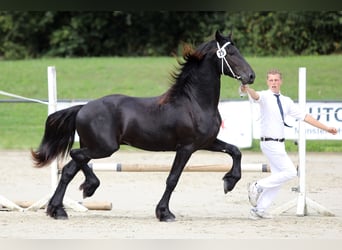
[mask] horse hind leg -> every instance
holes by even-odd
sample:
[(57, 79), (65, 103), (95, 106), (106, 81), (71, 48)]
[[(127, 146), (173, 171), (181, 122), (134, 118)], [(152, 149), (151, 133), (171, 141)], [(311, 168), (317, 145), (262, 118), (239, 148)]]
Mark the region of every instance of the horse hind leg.
[(83, 190), (83, 198), (91, 197), (99, 186), (100, 185), (100, 181), (95, 174), (91, 168), (86, 164), (87, 165), (82, 165), (81, 169), (83, 173), (85, 176), (85, 180), (80, 186), (79, 188), (82, 192)]
[(79, 165), (73, 160), (72, 160), (64, 166), (62, 170), (62, 174), (59, 182), (55, 191), (53, 195), (49, 201), (46, 212), (47, 214), (48, 215), (56, 219), (65, 219), (69, 218), (63, 206), (63, 199), (68, 185), (80, 169)]
[[(90, 106), (78, 114), (77, 121), (77, 131), (79, 135), (81, 149), (70, 153), (71, 156), (81, 162), (86, 158), (91, 159), (98, 159), (108, 157), (118, 150), (117, 135), (117, 131), (110, 118), (110, 114), (105, 111), (107, 109), (101, 106)], [(85, 177), (84, 182), (78, 187), (83, 193), (83, 198), (89, 197), (93, 195), (101, 183), (91, 168), (86, 164), (82, 164), (81, 169)], [(98, 112), (103, 112), (100, 118), (93, 117), (94, 109), (98, 109)]]
[(104, 148), (100, 149), (100, 147), (96, 151), (92, 151), (87, 148), (75, 149), (71, 150), (70, 155), (72, 159), (70, 162), (63, 167), (61, 177), (55, 192), (48, 204), (47, 214), (56, 219), (67, 219), (68, 217), (63, 207), (63, 199), (68, 185), (80, 169), (84, 174), (86, 179), (79, 188), (83, 190), (83, 198), (93, 195), (96, 190), (100, 185), (100, 181), (94, 173), (90, 167), (89, 169), (88, 162), (92, 159), (99, 158), (103, 158), (111, 155), (115, 150), (104, 150)]
[(100, 184), (100, 180), (97, 177), (93, 171), (88, 165), (87, 163), (91, 160), (91, 157), (89, 157), (89, 151), (86, 147), (81, 149), (73, 150), (70, 153), (71, 157), (76, 161), (80, 163), (80, 168), (82, 171), (85, 177), (85, 181), (81, 184), (79, 188), (82, 192), (83, 189), (83, 198), (85, 198), (89, 197), (93, 195)]
[(95, 147), (98, 149), (94, 150), (91, 150), (87, 148), (83, 148), (79, 150), (72, 151), (70, 154), (71, 155), (73, 159), (77, 159), (80, 162), (86, 162), (80, 166), (83, 173), (85, 176), (85, 181), (80, 185), (79, 189), (84, 191), (83, 192), (83, 198), (85, 198), (89, 197), (93, 195), (100, 184), (100, 180), (97, 177), (93, 171), (88, 165), (87, 163), (92, 159), (96, 159), (108, 157), (118, 150), (118, 147), (111, 147), (113, 148), (106, 147), (106, 150), (104, 147), (100, 148), (101, 147)]
[(93, 194), (99, 185), (99, 181), (97, 177), (93, 173), (87, 165), (91, 158), (87, 157), (86, 149), (73, 149), (70, 153), (72, 160), (63, 167), (61, 177), (54, 194), (51, 198), (48, 204), (47, 209), (47, 214), (56, 219), (67, 219), (68, 216), (63, 206), (63, 201), (66, 191), (68, 185), (78, 172), (78, 171), (82, 169), (86, 176), (86, 184), (83, 186), (86, 186), (86, 194)]

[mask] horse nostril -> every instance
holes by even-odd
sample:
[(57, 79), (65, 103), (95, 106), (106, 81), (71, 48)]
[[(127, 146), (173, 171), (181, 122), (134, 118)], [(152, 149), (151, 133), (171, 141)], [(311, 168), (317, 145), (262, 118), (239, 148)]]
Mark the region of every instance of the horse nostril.
[(254, 72), (250, 74), (250, 81), (252, 81), (253, 82), (255, 78), (255, 73)]

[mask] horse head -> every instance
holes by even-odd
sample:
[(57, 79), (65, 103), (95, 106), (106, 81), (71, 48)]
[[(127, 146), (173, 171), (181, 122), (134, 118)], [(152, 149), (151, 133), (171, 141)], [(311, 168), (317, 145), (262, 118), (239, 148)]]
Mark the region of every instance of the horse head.
[(224, 36), (218, 31), (216, 31), (215, 37), (217, 45), (217, 49), (216, 54), (218, 58), (221, 62), (220, 63), (221, 71), (223, 75), (227, 75), (238, 80), (243, 84), (252, 84), (255, 79), (255, 73), (251, 67), (240, 53), (236, 46), (234, 44), (232, 40), (232, 32), (228, 36)]

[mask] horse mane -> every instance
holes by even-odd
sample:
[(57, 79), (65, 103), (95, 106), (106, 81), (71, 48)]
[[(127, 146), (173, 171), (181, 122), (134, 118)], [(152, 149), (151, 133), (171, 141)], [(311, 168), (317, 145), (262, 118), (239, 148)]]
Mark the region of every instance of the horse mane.
[(160, 97), (159, 102), (160, 105), (164, 104), (173, 100), (177, 98), (177, 97), (186, 93), (185, 89), (187, 85), (191, 84), (191, 80), (193, 75), (193, 69), (197, 67), (197, 66), (203, 59), (208, 52), (213, 51), (211, 45), (214, 41), (201, 44), (196, 50), (189, 44), (183, 44), (183, 50), (182, 57), (184, 61), (182, 61), (177, 58), (176, 59), (178, 63), (179, 67), (175, 71), (171, 72), (171, 76), (173, 83), (169, 89)]

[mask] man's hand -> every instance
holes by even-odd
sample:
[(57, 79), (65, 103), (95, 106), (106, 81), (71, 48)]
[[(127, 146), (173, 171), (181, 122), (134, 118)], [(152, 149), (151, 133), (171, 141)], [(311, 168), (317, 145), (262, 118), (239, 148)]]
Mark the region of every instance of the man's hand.
[(247, 95), (246, 88), (245, 86), (247, 86), (242, 84), (238, 87), (240, 88), (238, 90), (240, 97), (243, 97)]
[(326, 131), (334, 135), (336, 135), (338, 131), (337, 130), (335, 127), (328, 127)]
[(241, 92), (246, 93), (247, 93), (248, 84), (247, 86), (247, 84), (245, 85), (240, 85), (240, 88)]
[(241, 85), (239, 91), (240, 89), (241, 93), (245, 93), (249, 94), (252, 99), (257, 100), (258, 100), (260, 96), (259, 95), (254, 89), (250, 88), (248, 84), (244, 85)]

